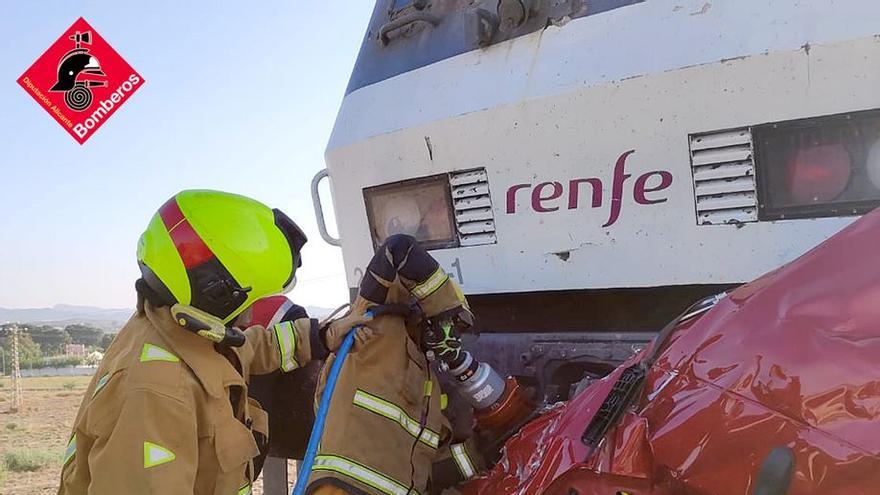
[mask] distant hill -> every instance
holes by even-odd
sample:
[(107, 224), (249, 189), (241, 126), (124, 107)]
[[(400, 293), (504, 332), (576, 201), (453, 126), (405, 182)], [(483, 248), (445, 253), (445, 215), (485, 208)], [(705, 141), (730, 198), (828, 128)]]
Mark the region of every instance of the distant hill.
[(26, 308), (18, 309), (0, 308), (0, 322), (14, 322), (39, 324), (63, 327), (72, 324), (88, 324), (108, 332), (114, 332), (123, 325), (133, 313), (134, 309), (110, 309), (94, 307), (59, 304), (49, 308)]
[[(130, 317), (135, 309), (110, 309), (86, 306), (79, 306), (59, 304), (49, 308), (36, 308), (12, 309), (0, 307), (0, 323), (11, 322), (30, 323), (62, 327), (72, 324), (88, 324), (108, 332), (116, 332)], [(307, 306), (306, 309), (311, 317), (321, 319), (327, 316), (332, 310), (326, 308)]]

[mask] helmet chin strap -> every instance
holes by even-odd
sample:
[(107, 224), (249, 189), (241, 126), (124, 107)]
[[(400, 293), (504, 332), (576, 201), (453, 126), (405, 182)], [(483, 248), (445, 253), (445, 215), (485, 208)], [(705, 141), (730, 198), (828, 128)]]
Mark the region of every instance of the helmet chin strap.
[(208, 313), (188, 305), (176, 304), (171, 307), (172, 315), (180, 326), (223, 347), (241, 347), (245, 342), (245, 334), (236, 328), (226, 326), (222, 320)]

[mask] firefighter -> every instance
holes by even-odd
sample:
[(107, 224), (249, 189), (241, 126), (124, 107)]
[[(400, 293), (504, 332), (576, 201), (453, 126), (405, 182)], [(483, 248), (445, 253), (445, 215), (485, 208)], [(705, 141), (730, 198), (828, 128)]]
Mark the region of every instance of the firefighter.
[(260, 326), (266, 329), (271, 329), (274, 325), (288, 321), (294, 322), (302, 318), (308, 318), (308, 314), (305, 308), (292, 302), (288, 297), (282, 294), (265, 297), (256, 301), (238, 316), (235, 318), (235, 326), (239, 328), (248, 328), (252, 326)]
[(266, 416), (255, 401), (248, 400), (249, 375), (295, 369), (337, 348), (350, 328), (361, 327), (356, 336), (360, 346), (371, 336), (367, 319), (356, 313), (320, 330), (315, 321), (304, 317), (274, 325), (270, 332), (257, 326), (242, 330), (226, 326), (256, 300), (291, 288), (301, 261), (300, 251), (307, 238), (286, 215), (249, 198), (216, 191), (183, 191), (166, 202), (153, 217), (139, 242), (137, 256), (142, 276), (136, 283), (137, 311), (116, 336), (82, 401), (63, 459), (59, 494), (249, 494), (255, 473), (252, 460), (260, 451), (253, 431), (266, 435)]
[[(369, 264), (350, 312), (357, 316), (377, 305), (408, 305), (414, 300), (420, 317), (410, 318), (394, 314), (377, 315), (371, 323), (376, 335), (369, 345), (344, 363), (332, 398), (322, 439), (310, 477), (308, 493), (319, 495), (348, 494), (403, 495), (427, 492), (433, 467), (435, 472), (451, 471), (441, 467), (445, 464), (453, 469), (456, 481), (474, 477), (482, 466), (470, 440), (455, 435), (443, 413), (445, 399), (426, 353), (457, 352), (461, 343), (455, 338), (426, 341), (423, 322), (454, 329), (455, 334), (466, 330), (473, 320), (462, 291), (432, 257), (409, 235), (393, 235), (379, 248)], [(317, 392), (320, 397), (333, 356), (324, 365)]]
[[(304, 411), (311, 407), (311, 394), (307, 397), (300, 396), (302, 391), (291, 398), (287, 396), (291, 391), (287, 378), (293, 377), (280, 370), (273, 373), (260, 376), (253, 376), (249, 382), (249, 401), (255, 406), (254, 410), (264, 411), (268, 414), (253, 418), (255, 426), (252, 431), (260, 451), (259, 455), (253, 458), (254, 471), (253, 478), (258, 479), (269, 452), (269, 439), (265, 432), (270, 422), (277, 425), (277, 420), (272, 420), (272, 415), (280, 412), (280, 408), (289, 407), (295, 401), (303, 401), (303, 405), (296, 408)], [(310, 327), (316, 323), (310, 319), (305, 308), (295, 304), (282, 293), (257, 300), (235, 319), (234, 326), (238, 328), (261, 327), (270, 332), (274, 330), (275, 325), (290, 322), (295, 326), (301, 325), (308, 319)], [(324, 359), (323, 355), (312, 355), (312, 360)], [(305, 424), (301, 429), (306, 429)], [(301, 366), (297, 371), (302, 370)]]

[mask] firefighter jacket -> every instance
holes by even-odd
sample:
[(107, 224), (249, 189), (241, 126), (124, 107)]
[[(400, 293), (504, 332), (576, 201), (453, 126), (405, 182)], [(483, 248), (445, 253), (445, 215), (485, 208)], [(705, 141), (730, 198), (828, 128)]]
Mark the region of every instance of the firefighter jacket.
[(292, 371), (322, 351), (317, 343), (317, 323), (307, 318), (279, 324), (269, 330), (256, 326), (247, 329), (245, 345), (223, 355), (216, 350), (211, 342), (180, 327), (174, 320), (168, 307), (157, 307), (147, 303), (126, 324), (115, 338), (84, 396), (63, 460), (59, 495), (78, 494), (246, 495), (250, 493), (253, 474), (252, 458), (259, 453), (254, 431), (267, 438), (268, 424), (266, 414), (255, 400), (248, 398), (247, 384), (250, 374), (262, 374), (277, 370)]
[[(407, 328), (403, 316), (385, 315), (375, 317), (370, 327), (378, 334), (364, 348), (348, 356), (342, 368), (332, 399), (318, 454), (310, 475), (309, 494), (329, 484), (354, 494), (392, 495), (425, 494), (433, 464), (448, 450), (461, 466), (464, 477), (476, 475), (477, 467), (464, 443), (452, 445), (451, 430), (441, 411), (443, 406), (439, 381), (418, 344), (422, 336), (413, 328)], [(364, 312), (372, 305), (398, 303), (408, 304), (414, 297), (427, 317), (455, 308), (468, 308), (460, 290), (433, 258), (410, 237), (399, 235), (390, 237), (378, 250), (368, 267), (351, 311)], [(330, 366), (335, 356), (331, 355), (325, 364), (318, 384), (317, 399), (321, 395)]]

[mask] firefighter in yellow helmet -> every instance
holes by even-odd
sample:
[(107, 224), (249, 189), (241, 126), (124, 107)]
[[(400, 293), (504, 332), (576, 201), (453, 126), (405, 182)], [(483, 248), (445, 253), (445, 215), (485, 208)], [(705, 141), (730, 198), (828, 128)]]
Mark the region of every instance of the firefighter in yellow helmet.
[(323, 329), (307, 317), (274, 325), (269, 331), (257, 326), (241, 330), (227, 326), (256, 300), (291, 288), (306, 237), (285, 214), (243, 196), (214, 191), (184, 191), (174, 196), (159, 209), (139, 241), (137, 255), (142, 277), (136, 284), (138, 309), (115, 338), (82, 401), (63, 460), (59, 494), (249, 494), (255, 474), (252, 459), (260, 452), (255, 438), (268, 435), (266, 413), (248, 395), (249, 376), (281, 370), (287, 373), (337, 348), (350, 328), (361, 326), (357, 334), (360, 345), (371, 335), (366, 318), (354, 314)]

